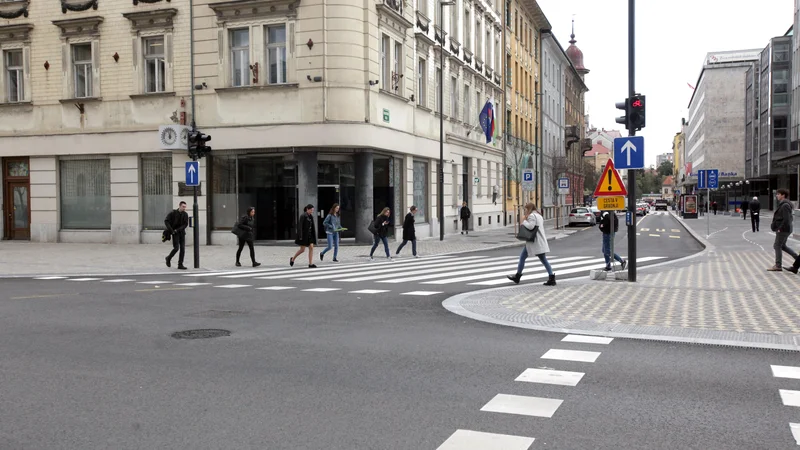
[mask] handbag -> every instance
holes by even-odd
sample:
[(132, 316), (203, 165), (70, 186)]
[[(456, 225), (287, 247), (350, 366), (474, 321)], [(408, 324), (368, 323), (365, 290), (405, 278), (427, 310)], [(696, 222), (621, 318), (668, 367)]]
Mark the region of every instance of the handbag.
[(231, 230), (231, 234), (232, 233), (238, 237), (241, 238), (244, 231), (243, 229), (239, 228), (239, 223), (240, 222), (236, 221), (233, 226)]
[(528, 242), (535, 242), (538, 234), (539, 228), (537, 224), (532, 231), (523, 226), (520, 226), (520, 229), (517, 235), (517, 239)]

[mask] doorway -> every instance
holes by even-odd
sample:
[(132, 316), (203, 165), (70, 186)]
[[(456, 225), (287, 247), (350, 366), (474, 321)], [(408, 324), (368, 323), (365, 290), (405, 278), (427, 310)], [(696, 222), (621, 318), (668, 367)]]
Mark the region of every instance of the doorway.
[(17, 158), (3, 160), (4, 198), (4, 239), (19, 240), (30, 240), (30, 197), (29, 164), (28, 158)]
[(326, 232), (323, 223), (334, 203), (340, 203), (340, 189), (339, 185), (318, 185), (318, 203), (317, 208), (318, 224), (317, 228), (318, 234), (318, 238), (327, 239)]

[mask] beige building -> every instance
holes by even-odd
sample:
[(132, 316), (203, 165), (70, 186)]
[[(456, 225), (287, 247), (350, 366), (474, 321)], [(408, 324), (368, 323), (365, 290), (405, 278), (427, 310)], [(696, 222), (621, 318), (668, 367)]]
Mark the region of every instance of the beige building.
[[(502, 152), (496, 142), (487, 146), (481, 132), (473, 132), (485, 102), (501, 99), (499, 5), (480, 0), (460, 0), (440, 18), (433, 0), (416, 4), (391, 0), (375, 3), (278, 0), (196, 1), (194, 10), (196, 118), (191, 116), (189, 12), (187, 4), (156, 0), (63, 0), (59, 3), (15, 0), (0, 3), (0, 141), (3, 237), (45, 242), (158, 243), (165, 214), (181, 200), (191, 202), (191, 192), (184, 187), (186, 151), (161, 149), (185, 138), (179, 126), (196, 120), (198, 128), (212, 136), (213, 157), (199, 161), (201, 242), (215, 244), (233, 242), (230, 226), (248, 205), (257, 207), (257, 240), (294, 240), (296, 218), (307, 202), (323, 213), (335, 202), (342, 205), (344, 226), (360, 240), (370, 240), (366, 223), (384, 206), (392, 207), (395, 223), (400, 223), (409, 205), (418, 205), (417, 232), (420, 237), (438, 235), (437, 170), (439, 151), (439, 110), (444, 108), (444, 220), (448, 234), (456, 232), (458, 204), (467, 199), (473, 212), (473, 230), (501, 225), (502, 206), (492, 204), (493, 185), (502, 185)], [(503, 108), (495, 108), (497, 133), (502, 134)], [(159, 125), (174, 125), (178, 133), (159, 135)], [(444, 98), (438, 97), (439, 73), (444, 77)], [(439, 63), (440, 42), (444, 50), (444, 66)]]

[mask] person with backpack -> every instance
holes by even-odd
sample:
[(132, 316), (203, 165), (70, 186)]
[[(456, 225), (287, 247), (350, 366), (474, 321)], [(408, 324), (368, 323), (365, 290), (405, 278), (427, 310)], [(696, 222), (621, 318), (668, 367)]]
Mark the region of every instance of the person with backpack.
[(370, 252), (369, 261), (373, 261), (373, 255), (380, 242), (382, 242), (384, 246), (386, 256), (389, 261), (393, 260), (390, 254), (387, 237), (390, 224), (390, 208), (385, 207), (372, 223), (370, 224), (368, 229), (374, 235), (374, 243)]
[(521, 219), (521, 226), (532, 232), (534, 237), (533, 240), (527, 240), (519, 259), (517, 274), (506, 277), (518, 285), (522, 276), (526, 260), (531, 253), (537, 256), (548, 273), (548, 280), (542, 285), (547, 286), (556, 286), (556, 279), (551, 267), (545, 255), (550, 251), (544, 231), (544, 219), (538, 212), (534, 203), (530, 202), (524, 206), (524, 214)]
[(236, 255), (236, 260), (235, 265), (241, 268), (240, 257), (245, 244), (247, 244), (249, 248), (251, 261), (254, 268), (262, 265), (256, 261), (255, 257), (254, 244), (255, 235), (254, 230), (254, 223), (255, 207), (249, 207), (245, 215), (240, 218), (236, 226), (236, 234), (238, 238), (238, 249)]
[(793, 220), (793, 208), (792, 204), (789, 200), (789, 191), (786, 189), (778, 189), (776, 196), (778, 201), (778, 205), (775, 211), (771, 225), (771, 229), (776, 235), (773, 247), (775, 251), (775, 262), (774, 266), (766, 270), (773, 272), (778, 272), (782, 271), (782, 253), (785, 252), (795, 259), (798, 259), (798, 254), (788, 247), (786, 243), (793, 230), (792, 224)]
[(297, 237), (294, 243), (301, 246), (294, 256), (290, 258), (290, 266), (294, 266), (295, 260), (298, 256), (305, 252), (307, 246), (309, 250), (308, 260), (309, 262), (308, 268), (318, 268), (313, 262), (313, 251), (316, 244), (316, 233), (314, 211), (314, 205), (308, 204), (304, 209), (304, 213), (298, 218), (297, 229)]
[(173, 249), (165, 259), (167, 267), (171, 267), (171, 260), (179, 251), (178, 270), (188, 270), (184, 265), (185, 250), (186, 230), (189, 224), (189, 218), (186, 212), (186, 202), (181, 201), (178, 208), (172, 211), (166, 216), (165, 221), (166, 232), (170, 235), (173, 245)]
[(415, 219), (414, 217), (417, 211), (416, 206), (411, 206), (409, 212), (404, 219), (403, 228), (403, 240), (395, 252), (398, 256), (400, 252), (409, 241), (412, 243), (412, 254), (415, 258), (419, 257), (417, 253), (416, 245), (415, 226)]
[[(608, 211), (604, 211), (601, 216), (599, 228), (602, 233), (602, 250), (606, 265), (605, 270), (610, 272), (612, 269), (611, 262), (612, 258), (611, 251), (611, 242), (612, 236), (618, 232), (619, 222), (616, 214)], [(613, 259), (621, 263), (622, 270), (626, 270), (627, 262), (620, 257), (617, 253), (613, 253)]]
[(342, 229), (340, 215), (340, 206), (338, 203), (334, 203), (325, 219), (324, 218), (323, 225), (326, 233), (327, 241), (327, 246), (320, 254), (320, 260), (322, 261), (326, 253), (333, 247), (334, 251), (333, 262), (339, 262), (337, 258), (338, 254), (340, 237), (339, 234)]
[(462, 235), (466, 233), (468, 236), (468, 223), (471, 216), (471, 212), (467, 205), (467, 201), (464, 201), (460, 210), (460, 219), (462, 222), (462, 228), (461, 233)]

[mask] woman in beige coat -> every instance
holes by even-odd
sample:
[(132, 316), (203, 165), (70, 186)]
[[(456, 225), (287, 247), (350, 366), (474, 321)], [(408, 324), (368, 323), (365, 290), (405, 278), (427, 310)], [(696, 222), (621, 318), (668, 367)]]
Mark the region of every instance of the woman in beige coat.
[(550, 251), (544, 231), (544, 219), (537, 211), (534, 203), (529, 202), (525, 205), (523, 218), (521, 225), (527, 229), (532, 231), (537, 227), (537, 235), (535, 241), (527, 241), (519, 259), (517, 274), (506, 277), (518, 285), (520, 281), (527, 257), (532, 254), (537, 256), (546, 270), (549, 276), (548, 280), (543, 284), (546, 286), (556, 286), (555, 276), (549, 263), (546, 258), (546, 254)]

